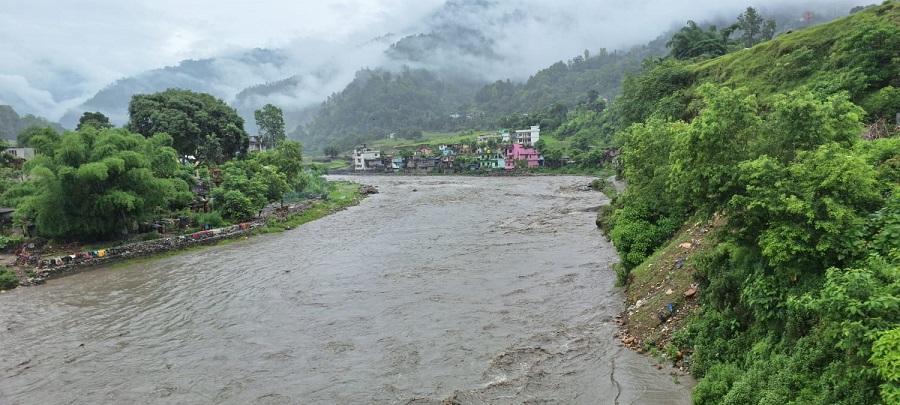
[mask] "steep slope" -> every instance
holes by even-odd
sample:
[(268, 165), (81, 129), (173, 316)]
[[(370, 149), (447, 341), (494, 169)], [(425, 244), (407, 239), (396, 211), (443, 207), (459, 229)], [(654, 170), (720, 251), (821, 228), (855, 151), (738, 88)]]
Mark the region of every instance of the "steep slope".
[(628, 116), (637, 122), (621, 132), (623, 171), (629, 186), (598, 219), (623, 258), (617, 270), (620, 281), (627, 284), (630, 308), (623, 316), (624, 344), (670, 355), (670, 361), (702, 378), (692, 394), (696, 404), (795, 403), (900, 403), (900, 379), (895, 362), (900, 356), (900, 232), (900, 135), (892, 128), (880, 133), (864, 132), (865, 123), (900, 112), (900, 95), (896, 90), (900, 43), (900, 3), (891, 1), (831, 23), (786, 34), (769, 42), (710, 61), (695, 64), (673, 61), (658, 62), (627, 82), (618, 106), (642, 107), (647, 112)]
[(841, 91), (848, 91), (853, 101), (865, 107), (872, 116), (885, 116), (880, 106), (876, 106), (873, 94), (886, 87), (900, 88), (900, 59), (897, 51), (900, 47), (900, 14), (897, 3), (889, 3), (884, 6), (869, 9), (856, 13), (850, 17), (784, 34), (772, 41), (700, 64), (696, 71), (698, 81), (711, 81), (728, 86), (747, 86), (764, 99), (775, 93), (781, 93), (800, 87), (807, 87), (820, 94), (829, 94)]

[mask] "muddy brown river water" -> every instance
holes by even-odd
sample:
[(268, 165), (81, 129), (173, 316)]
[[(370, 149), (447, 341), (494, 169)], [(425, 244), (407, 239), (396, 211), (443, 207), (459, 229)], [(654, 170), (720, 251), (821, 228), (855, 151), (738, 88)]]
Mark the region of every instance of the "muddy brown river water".
[(591, 180), (583, 177), (403, 177), (371, 176), (356, 178), (381, 190), (357, 206), (286, 232), (118, 268), (100, 268), (52, 280), (42, 286), (14, 290), (0, 296), (0, 404), (439, 404), (443, 402), (469, 404), (689, 404), (691, 379), (683, 376), (677, 384), (667, 369), (657, 370), (648, 359), (617, 345), (615, 315), (622, 310), (622, 294), (614, 285), (615, 252), (593, 225), (595, 208), (607, 200), (601, 193), (579, 190)]

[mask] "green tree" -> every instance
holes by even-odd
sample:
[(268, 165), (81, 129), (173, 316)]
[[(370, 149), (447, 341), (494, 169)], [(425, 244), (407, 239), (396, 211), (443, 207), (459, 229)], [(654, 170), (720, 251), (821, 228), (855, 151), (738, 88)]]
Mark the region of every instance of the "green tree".
[(79, 122), (76, 127), (76, 131), (78, 131), (89, 126), (99, 130), (113, 128), (113, 125), (109, 121), (108, 117), (100, 112), (84, 112), (82, 116), (79, 118)]
[(284, 195), (291, 190), (302, 190), (308, 184), (309, 178), (303, 175), (302, 164), (302, 146), (295, 142), (284, 142), (276, 148), (255, 154), (250, 159), (229, 161), (222, 166), (222, 183), (212, 191), (215, 209), (221, 212), (222, 216), (232, 221), (244, 221), (249, 219), (253, 214), (262, 210), (268, 203), (279, 202), (283, 203)]
[(703, 106), (699, 115), (691, 123), (688, 129), (677, 134), (671, 154), (672, 170), (670, 174), (669, 191), (675, 194), (683, 206), (708, 212), (730, 200), (738, 185), (736, 181), (738, 163), (752, 157), (750, 148), (760, 131), (761, 123), (756, 97), (745, 88), (733, 90), (726, 87), (719, 88), (708, 83), (696, 90), (703, 100)]
[(133, 96), (128, 108), (130, 118), (127, 128), (132, 131), (148, 137), (158, 133), (168, 133), (174, 140), (173, 146), (180, 156), (199, 156), (207, 141), (207, 137), (211, 135), (217, 138), (223, 154), (211, 160), (222, 160), (245, 154), (249, 143), (249, 136), (244, 130), (244, 121), (233, 108), (229, 107), (225, 102), (210, 95), (179, 89), (169, 89), (165, 91), (152, 94), (141, 94)]
[(804, 90), (798, 90), (783, 94), (779, 94), (773, 97), (771, 112), (765, 117), (764, 130), (759, 143), (761, 150), (758, 155), (764, 154), (775, 158), (784, 163), (792, 161), (798, 151), (809, 150), (830, 142), (837, 142), (846, 147), (850, 147), (864, 128), (860, 122), (865, 113), (862, 109), (850, 102), (845, 93), (830, 96), (825, 100), (820, 100), (811, 92)]
[(654, 61), (645, 61), (643, 73), (627, 75), (623, 83), (622, 93), (616, 100), (615, 106), (619, 129), (624, 129), (633, 123), (644, 122), (653, 115), (668, 120), (689, 119), (691, 111), (684, 107), (689, 104), (689, 90), (694, 84), (696, 76), (695, 69), (685, 62), (671, 59)]
[(59, 140), (60, 135), (52, 128), (48, 126), (30, 126), (18, 134), (17, 139), (17, 145), (21, 147), (31, 147), (30, 143), (33, 138), (40, 136), (51, 142), (55, 142)]
[(337, 157), (340, 153), (340, 150), (337, 146), (333, 145), (329, 145), (324, 148), (324, 152), (326, 156), (333, 158)]
[[(172, 208), (185, 207), (193, 197), (186, 182), (174, 176), (178, 167), (177, 154), (170, 146), (173, 139), (165, 134), (148, 138), (119, 129), (98, 131), (92, 127), (81, 131), (64, 133), (56, 145), (41, 145), (42, 154), (27, 162), (25, 167), (33, 179), (20, 186), (31, 190), (30, 195), (20, 198), (16, 213), (17, 220), (32, 220), (39, 236), (57, 239), (77, 239), (82, 240), (116, 238), (130, 232), (138, 221), (150, 218)], [(32, 139), (34, 143), (45, 136), (39, 136)]]
[(255, 110), (254, 115), (258, 128), (259, 126), (261, 142), (268, 148), (272, 148), (277, 147), (280, 143), (286, 139), (285, 126), (282, 109), (272, 104), (267, 104), (260, 110)]
[(275, 167), (279, 173), (284, 174), (285, 179), (290, 187), (296, 191), (302, 190), (306, 185), (307, 178), (303, 176), (302, 146), (299, 142), (285, 141), (276, 148), (271, 150), (264, 151), (253, 155), (253, 159), (260, 161), (263, 165)]
[(715, 26), (711, 26), (706, 32), (693, 21), (688, 21), (686, 26), (673, 35), (671, 39), (666, 43), (666, 47), (671, 49), (669, 55), (676, 59), (691, 59), (703, 56), (710, 57), (716, 57), (728, 53), (729, 48), (732, 44), (729, 38), (731, 34), (731, 29), (720, 33)]
[(773, 39), (776, 31), (776, 22), (773, 20), (767, 20), (762, 28), (761, 35), (761, 41), (767, 41)]
[(750, 47), (759, 42), (757, 36), (762, 32), (763, 24), (763, 19), (753, 7), (748, 7), (744, 13), (740, 14), (737, 18), (738, 21), (737, 25), (742, 32), (741, 39), (745, 47)]

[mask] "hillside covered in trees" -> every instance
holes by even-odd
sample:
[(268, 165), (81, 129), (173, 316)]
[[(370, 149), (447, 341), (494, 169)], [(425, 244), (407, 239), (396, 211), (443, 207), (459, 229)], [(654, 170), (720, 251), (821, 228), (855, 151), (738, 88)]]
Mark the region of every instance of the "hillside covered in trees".
[(32, 114), (27, 114), (21, 117), (10, 105), (0, 105), (0, 139), (5, 140), (16, 140), (20, 133), (24, 132), (28, 128), (33, 126), (42, 127), (50, 127), (59, 132), (63, 132), (63, 127), (57, 123), (53, 123), (42, 117), (38, 117)]
[(706, 242), (712, 246), (689, 260), (700, 294), (700, 310), (671, 340), (670, 353), (685, 353), (695, 375), (702, 379), (693, 392), (695, 404), (811, 403), (845, 404), (900, 403), (900, 138), (892, 120), (900, 110), (900, 2), (888, 1), (833, 22), (780, 35), (769, 41), (719, 57), (707, 54), (680, 59), (676, 56), (646, 63), (641, 73), (629, 76), (613, 108), (627, 189), (597, 219), (622, 257), (617, 269), (620, 282), (627, 283), (632, 273), (682, 229), (713, 220), (721, 225)]

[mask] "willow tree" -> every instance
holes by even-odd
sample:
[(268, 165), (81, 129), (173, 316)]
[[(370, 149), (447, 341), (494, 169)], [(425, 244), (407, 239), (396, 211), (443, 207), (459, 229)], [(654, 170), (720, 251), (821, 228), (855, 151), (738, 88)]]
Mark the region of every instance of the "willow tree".
[(170, 136), (161, 134), (148, 138), (119, 129), (97, 130), (92, 127), (78, 132), (68, 132), (62, 135), (58, 144), (45, 146), (42, 154), (29, 161), (25, 166), (32, 178), (24, 187), (33, 187), (34, 193), (20, 201), (16, 214), (18, 219), (32, 221), (39, 236), (62, 240), (90, 240), (115, 238), (131, 232), (138, 222), (175, 208), (185, 207), (193, 197), (186, 182), (176, 176), (180, 167)]

